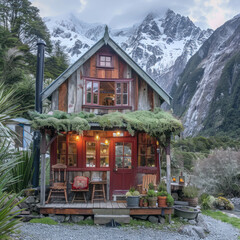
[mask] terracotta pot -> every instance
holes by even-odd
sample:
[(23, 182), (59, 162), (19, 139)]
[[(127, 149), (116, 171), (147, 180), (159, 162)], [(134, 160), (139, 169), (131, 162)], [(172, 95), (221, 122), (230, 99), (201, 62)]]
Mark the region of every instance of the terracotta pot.
[(156, 207), (157, 199), (157, 197), (148, 197), (149, 207)]
[(139, 204), (140, 207), (143, 207), (143, 199), (140, 199)]
[(158, 207), (167, 207), (167, 202), (166, 201), (167, 197), (165, 196), (158, 196)]
[(183, 200), (184, 201), (188, 202), (189, 204), (189, 206), (196, 207), (198, 204), (198, 197), (192, 198), (188, 198), (184, 197)]
[(144, 202), (143, 205), (144, 207), (148, 207), (148, 202)]

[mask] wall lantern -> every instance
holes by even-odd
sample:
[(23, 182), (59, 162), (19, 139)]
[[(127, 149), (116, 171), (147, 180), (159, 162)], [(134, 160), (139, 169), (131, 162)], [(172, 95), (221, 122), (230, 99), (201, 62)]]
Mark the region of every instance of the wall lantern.
[(95, 137), (96, 140), (99, 140), (100, 138), (101, 137), (97, 134)]
[(104, 141), (105, 145), (109, 145), (109, 140), (107, 139), (105, 139), (105, 143)]
[(185, 182), (185, 178), (182, 173), (181, 171), (181, 175), (179, 177), (179, 184), (184, 184)]
[(172, 177), (172, 182), (176, 182), (176, 177)]
[(76, 137), (76, 141), (79, 141), (80, 137), (78, 134)]

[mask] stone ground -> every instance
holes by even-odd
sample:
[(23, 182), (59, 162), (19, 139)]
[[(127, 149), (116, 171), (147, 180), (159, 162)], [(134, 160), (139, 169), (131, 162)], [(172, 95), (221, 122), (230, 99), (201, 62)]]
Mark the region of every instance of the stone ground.
[[(170, 231), (167, 226), (162, 230), (157, 230), (152, 228), (136, 227), (137, 228), (130, 227), (110, 228), (103, 226), (83, 226), (75, 224), (71, 225), (67, 224), (49, 225), (34, 223), (23, 223), (20, 229), (21, 232), (19, 237), (15, 237), (15, 239), (22, 240), (70, 240), (79, 239), (100, 240), (104, 239), (105, 240), (112, 239), (116, 240), (120, 239), (129, 240), (137, 240), (141, 239), (148, 240), (156, 239), (173, 240), (195, 240), (200, 239), (200, 235), (196, 234), (196, 232), (188, 232), (188, 228), (195, 227), (188, 224), (183, 235), (177, 232)], [(239, 230), (233, 227), (229, 224), (225, 223), (206, 216), (202, 216), (210, 231), (210, 233), (205, 235), (205, 240), (237, 240), (240, 235)], [(189, 233), (193, 235), (189, 236)]]

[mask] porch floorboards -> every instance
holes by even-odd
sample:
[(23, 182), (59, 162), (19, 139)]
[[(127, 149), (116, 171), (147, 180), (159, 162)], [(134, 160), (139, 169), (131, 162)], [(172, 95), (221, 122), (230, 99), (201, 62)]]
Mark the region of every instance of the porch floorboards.
[(39, 206), (41, 215), (42, 214), (64, 214), (85, 215), (106, 214), (127, 215), (125, 214), (134, 215), (165, 215), (172, 214), (173, 212), (173, 208), (169, 207), (165, 208), (161, 208), (157, 207), (156, 208), (144, 207), (128, 208), (126, 204), (127, 203), (109, 201), (103, 202), (104, 201), (101, 201), (92, 203), (91, 202), (85, 203), (54, 203), (46, 204), (43, 206)]

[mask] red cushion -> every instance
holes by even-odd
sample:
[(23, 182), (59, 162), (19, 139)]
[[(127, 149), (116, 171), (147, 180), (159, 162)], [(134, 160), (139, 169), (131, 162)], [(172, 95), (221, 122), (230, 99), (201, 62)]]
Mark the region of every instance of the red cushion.
[(88, 189), (89, 183), (89, 179), (88, 177), (80, 176), (76, 176), (74, 179), (74, 181), (72, 185), (72, 189)]

